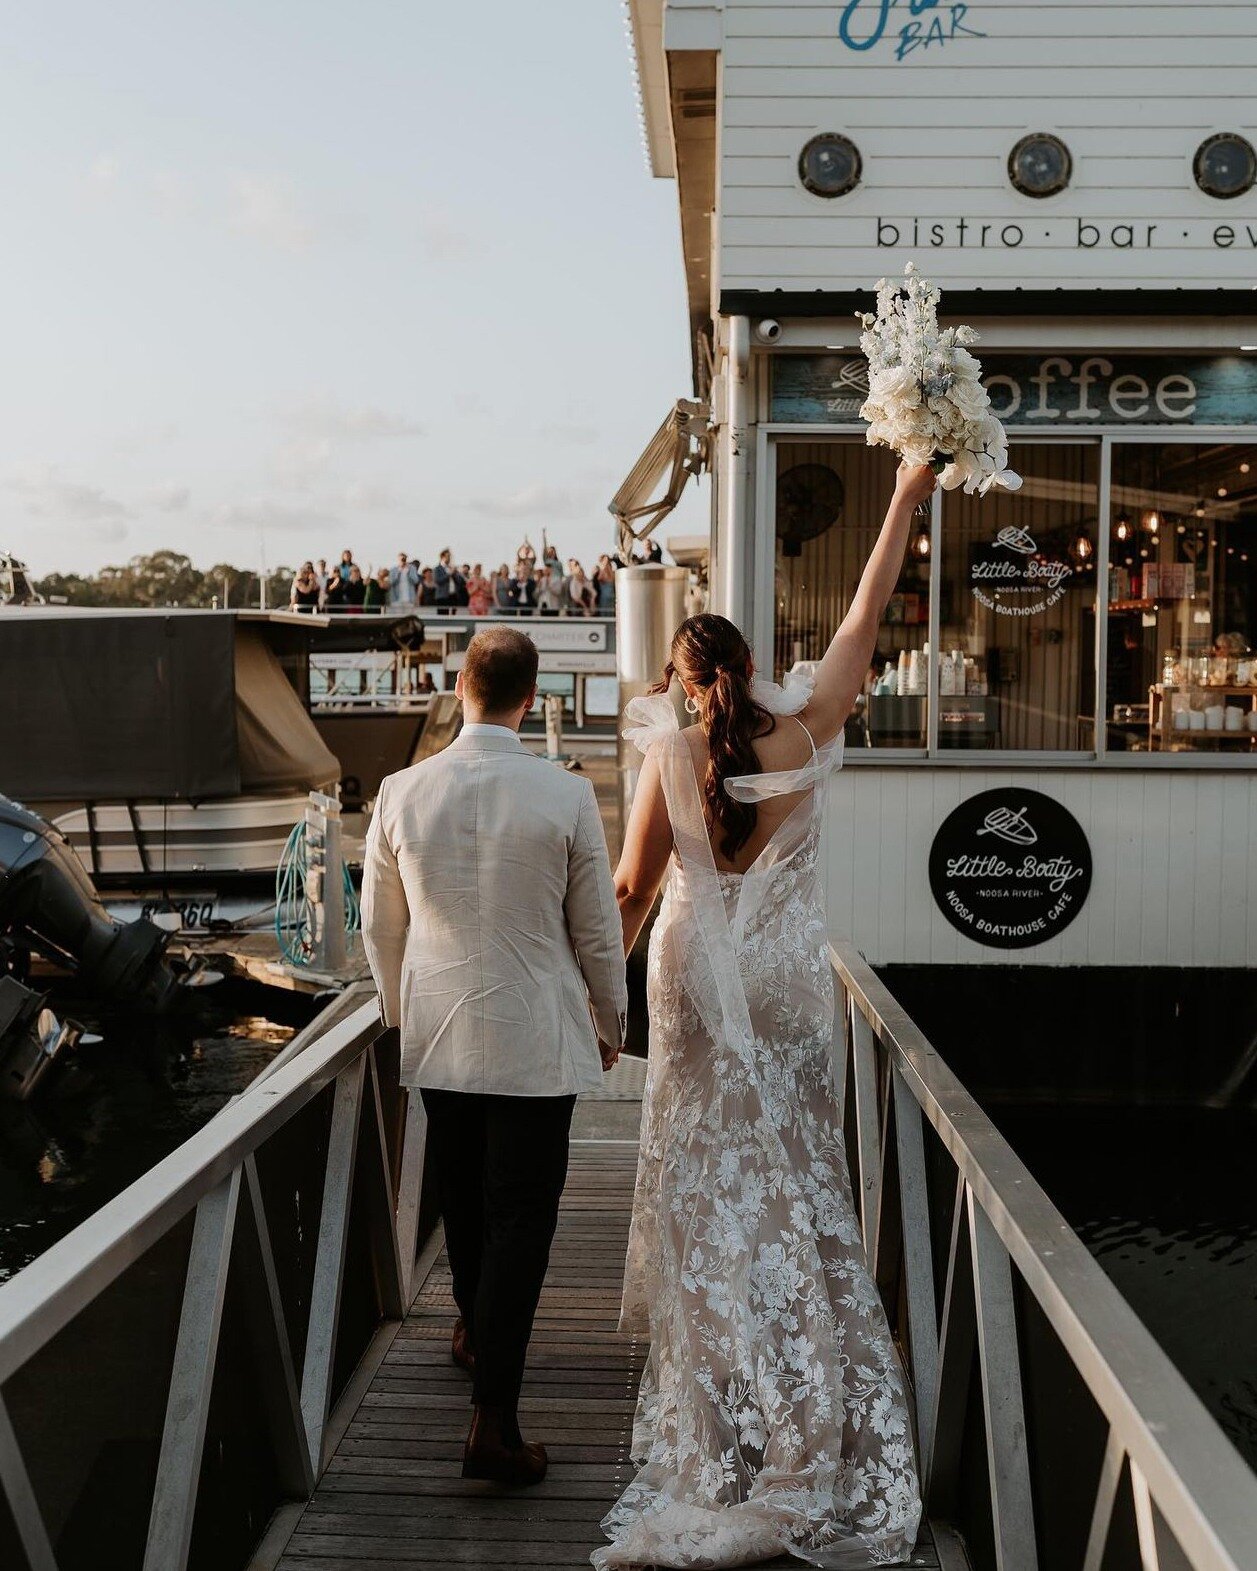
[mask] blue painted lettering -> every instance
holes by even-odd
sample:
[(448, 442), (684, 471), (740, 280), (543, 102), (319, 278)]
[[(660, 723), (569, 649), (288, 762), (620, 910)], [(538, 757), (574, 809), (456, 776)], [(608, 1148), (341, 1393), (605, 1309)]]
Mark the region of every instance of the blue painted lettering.
[(846, 47), (857, 52), (871, 51), (886, 38), (893, 10), (907, 10), (912, 18), (918, 18), (929, 12), (943, 12), (930, 17), (928, 22), (913, 20), (902, 23), (894, 46), (895, 60), (902, 61), (914, 51), (948, 43), (959, 37), (982, 37), (987, 36), (965, 22), (972, 6), (960, 1), (944, 6), (941, 0), (848, 0), (841, 13), (838, 28), (839, 38)]

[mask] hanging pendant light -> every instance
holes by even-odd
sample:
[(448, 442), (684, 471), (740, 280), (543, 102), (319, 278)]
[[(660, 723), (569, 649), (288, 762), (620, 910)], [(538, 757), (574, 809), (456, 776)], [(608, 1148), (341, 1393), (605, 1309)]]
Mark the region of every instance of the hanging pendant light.
[(929, 531), (925, 529), (920, 529), (912, 541), (911, 549), (913, 556), (920, 560), (925, 560), (929, 558), (931, 551), (931, 541)]
[(1124, 513), (1118, 520), (1115, 529), (1116, 538), (1120, 541), (1124, 542), (1130, 538), (1131, 532), (1131, 527), (1128, 519)]

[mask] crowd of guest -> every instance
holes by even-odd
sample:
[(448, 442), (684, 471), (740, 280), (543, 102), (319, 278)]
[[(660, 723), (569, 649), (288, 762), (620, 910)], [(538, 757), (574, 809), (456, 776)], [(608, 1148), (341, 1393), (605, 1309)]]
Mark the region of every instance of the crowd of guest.
[(394, 566), (363, 571), (349, 548), (343, 551), (339, 562), (329, 567), (327, 560), (305, 561), (291, 583), (290, 610), (304, 612), (377, 614), (427, 609), (437, 614), (575, 616), (612, 615), (615, 608), (615, 570), (621, 566), (661, 561), (660, 545), (652, 540), (627, 563), (617, 554), (603, 554), (589, 573), (575, 557), (562, 560), (555, 546), (544, 539), (541, 557), (526, 537), (518, 549), (514, 566), (503, 562), (495, 572), (485, 574), (482, 564), (455, 563), (450, 548), (442, 550), (434, 566), (425, 566), (401, 551)]

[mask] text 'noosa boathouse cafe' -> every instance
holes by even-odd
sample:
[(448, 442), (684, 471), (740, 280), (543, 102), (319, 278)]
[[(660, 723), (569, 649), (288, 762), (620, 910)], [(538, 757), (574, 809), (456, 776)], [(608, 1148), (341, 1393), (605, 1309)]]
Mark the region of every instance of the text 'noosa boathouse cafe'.
[(828, 857), (831, 922), (877, 965), (1026, 965), (1240, 971), (1257, 963), (1257, 371), (1257, 35), (1249, 6), (1157, 3), (776, 3), (627, 0), (648, 165), (676, 182), (693, 354), (693, 391), (711, 422), (702, 449), (712, 479), (711, 604), (751, 629), (758, 662), (777, 673), (820, 654), (844, 613), (884, 512), (895, 460), (864, 442), (865, 369), (855, 312), (873, 309), (873, 284), (913, 263), (943, 289), (942, 320), (974, 324), (993, 407), (1009, 428), (1020, 493), (940, 494), (913, 539), (830, 801)]

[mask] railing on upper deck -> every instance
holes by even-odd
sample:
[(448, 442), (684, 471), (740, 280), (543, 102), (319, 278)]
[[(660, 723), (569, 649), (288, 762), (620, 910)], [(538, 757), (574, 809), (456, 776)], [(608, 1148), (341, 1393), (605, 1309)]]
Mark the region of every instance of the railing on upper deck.
[(244, 1566), (278, 1506), (307, 1498), (404, 1314), (415, 1279), (424, 1138), (422, 1104), (399, 1087), (397, 1033), (381, 1028), (374, 992), (339, 999), (233, 1102), (160, 1164), (0, 1288), (0, 1567), (45, 1571), (132, 1566), (157, 1571)]
[(907, 1358), (915, 1394), (926, 1513), (959, 1529), (976, 1571), (1250, 1571), (1257, 1563), (1257, 1478), (1034, 1178), (861, 956), (846, 945), (830, 950), (843, 1004), (836, 1015), (835, 1052), (853, 1186), (870, 1263)]

